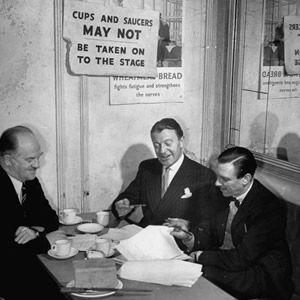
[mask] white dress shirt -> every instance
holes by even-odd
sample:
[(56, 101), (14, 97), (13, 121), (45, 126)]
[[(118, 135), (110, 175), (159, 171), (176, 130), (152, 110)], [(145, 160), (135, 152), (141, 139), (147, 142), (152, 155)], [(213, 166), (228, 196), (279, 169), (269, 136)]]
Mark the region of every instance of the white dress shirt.
[(19, 199), (20, 203), (22, 203), (22, 184), (24, 184), (20, 181), (11, 176), (9, 176), (13, 184)]
[[(184, 158), (183, 152), (180, 157), (174, 164), (169, 167), (168, 166), (169, 171), (168, 182), (168, 186), (169, 186), (174, 177), (181, 166), (183, 162)], [(165, 174), (166, 167), (163, 167), (163, 174)]]

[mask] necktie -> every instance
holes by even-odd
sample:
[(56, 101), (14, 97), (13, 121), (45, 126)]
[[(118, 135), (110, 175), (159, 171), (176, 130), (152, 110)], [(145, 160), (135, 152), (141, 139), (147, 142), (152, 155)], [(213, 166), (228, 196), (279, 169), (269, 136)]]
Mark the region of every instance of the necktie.
[(169, 178), (169, 173), (170, 169), (168, 168), (166, 168), (163, 174), (162, 179), (162, 190), (161, 197), (163, 198), (164, 195), (167, 190), (168, 186)]
[(26, 200), (27, 197), (26, 186), (25, 182), (23, 182), (21, 192), (22, 190), (22, 197), (21, 204), (23, 205)]
[(233, 241), (232, 243), (231, 229), (231, 225), (234, 217), (240, 205), (240, 203), (237, 199), (233, 198), (232, 198), (230, 203), (229, 206), (229, 210), (226, 227), (224, 239), (223, 244), (221, 247), (221, 249), (230, 249), (234, 248)]

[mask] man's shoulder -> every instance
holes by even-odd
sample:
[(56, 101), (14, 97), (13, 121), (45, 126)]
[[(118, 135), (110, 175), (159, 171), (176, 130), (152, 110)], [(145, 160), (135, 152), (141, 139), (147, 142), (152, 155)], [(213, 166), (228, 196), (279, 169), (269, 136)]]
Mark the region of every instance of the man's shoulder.
[(193, 160), (185, 155), (184, 157), (184, 161), (183, 162), (182, 167), (187, 168), (188, 168), (192, 169), (201, 173), (210, 174), (212, 175), (213, 173), (213, 171), (209, 168), (194, 160)]
[(0, 166), (0, 178), (7, 178), (5, 177), (9, 178), (8, 174), (7, 173), (1, 165)]
[(153, 158), (151, 159), (147, 159), (142, 161), (139, 166), (140, 168), (144, 168), (148, 169), (150, 168), (152, 169), (154, 167), (161, 167), (161, 164), (157, 158)]
[(253, 192), (255, 192), (262, 195), (267, 196), (271, 198), (277, 198), (277, 197), (274, 193), (258, 180), (256, 179), (255, 178), (253, 184), (252, 188)]
[(26, 184), (27, 188), (41, 188), (41, 185), (39, 180), (36, 176), (33, 180), (30, 180), (26, 181)]
[[(12, 182), (9, 176), (5, 170), (0, 166), (0, 178), (2, 193), (4, 189), (7, 190), (14, 190), (13, 183)], [(12, 187), (13, 189), (11, 189)]]
[(280, 198), (274, 193), (259, 181), (255, 178), (254, 181), (251, 191), (249, 193), (252, 200), (253, 201), (262, 208), (263, 207), (268, 208), (266, 207), (271, 207), (275, 209), (277, 207), (282, 207), (282, 202)]

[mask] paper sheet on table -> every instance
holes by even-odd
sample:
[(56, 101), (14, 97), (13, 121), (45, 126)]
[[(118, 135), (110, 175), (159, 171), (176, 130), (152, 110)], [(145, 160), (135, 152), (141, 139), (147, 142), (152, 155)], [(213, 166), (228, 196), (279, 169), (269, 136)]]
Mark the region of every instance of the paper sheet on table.
[(72, 238), (72, 246), (80, 251), (85, 251), (94, 246), (96, 238), (97, 235), (93, 234), (80, 234), (82, 235), (77, 235), (73, 237)]
[(160, 226), (150, 225), (142, 230), (131, 238), (125, 240), (121, 240), (119, 244), (115, 248), (128, 260), (144, 260), (167, 259), (186, 259), (191, 258), (180, 250), (175, 241), (174, 237), (169, 233), (174, 229), (166, 226)]
[(126, 279), (160, 284), (165, 285), (177, 285), (181, 286), (190, 287), (195, 283), (202, 274), (202, 265), (194, 263), (184, 261), (176, 260), (148, 260), (146, 261), (128, 261), (123, 264), (118, 273), (120, 277)]
[(121, 228), (109, 228), (107, 233), (102, 235), (101, 237), (104, 238), (110, 239), (116, 241), (127, 239), (133, 236), (142, 230), (143, 228), (133, 224), (129, 224), (131, 225), (127, 225)]

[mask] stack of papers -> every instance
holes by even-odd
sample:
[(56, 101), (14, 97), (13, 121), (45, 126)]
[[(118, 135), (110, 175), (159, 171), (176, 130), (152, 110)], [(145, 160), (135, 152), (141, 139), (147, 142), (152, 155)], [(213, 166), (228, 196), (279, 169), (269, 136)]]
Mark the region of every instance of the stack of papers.
[(119, 244), (115, 248), (128, 260), (144, 260), (167, 259), (189, 259), (190, 257), (180, 250), (175, 241), (174, 237), (169, 233), (174, 229), (166, 226), (158, 226), (150, 225), (136, 234), (132, 237), (125, 240), (121, 240)]
[(126, 279), (159, 284), (171, 286), (172, 285), (191, 287), (198, 279), (202, 274), (202, 265), (194, 263), (184, 261), (174, 260), (149, 260), (145, 261), (128, 261), (123, 264), (119, 271), (119, 277)]

